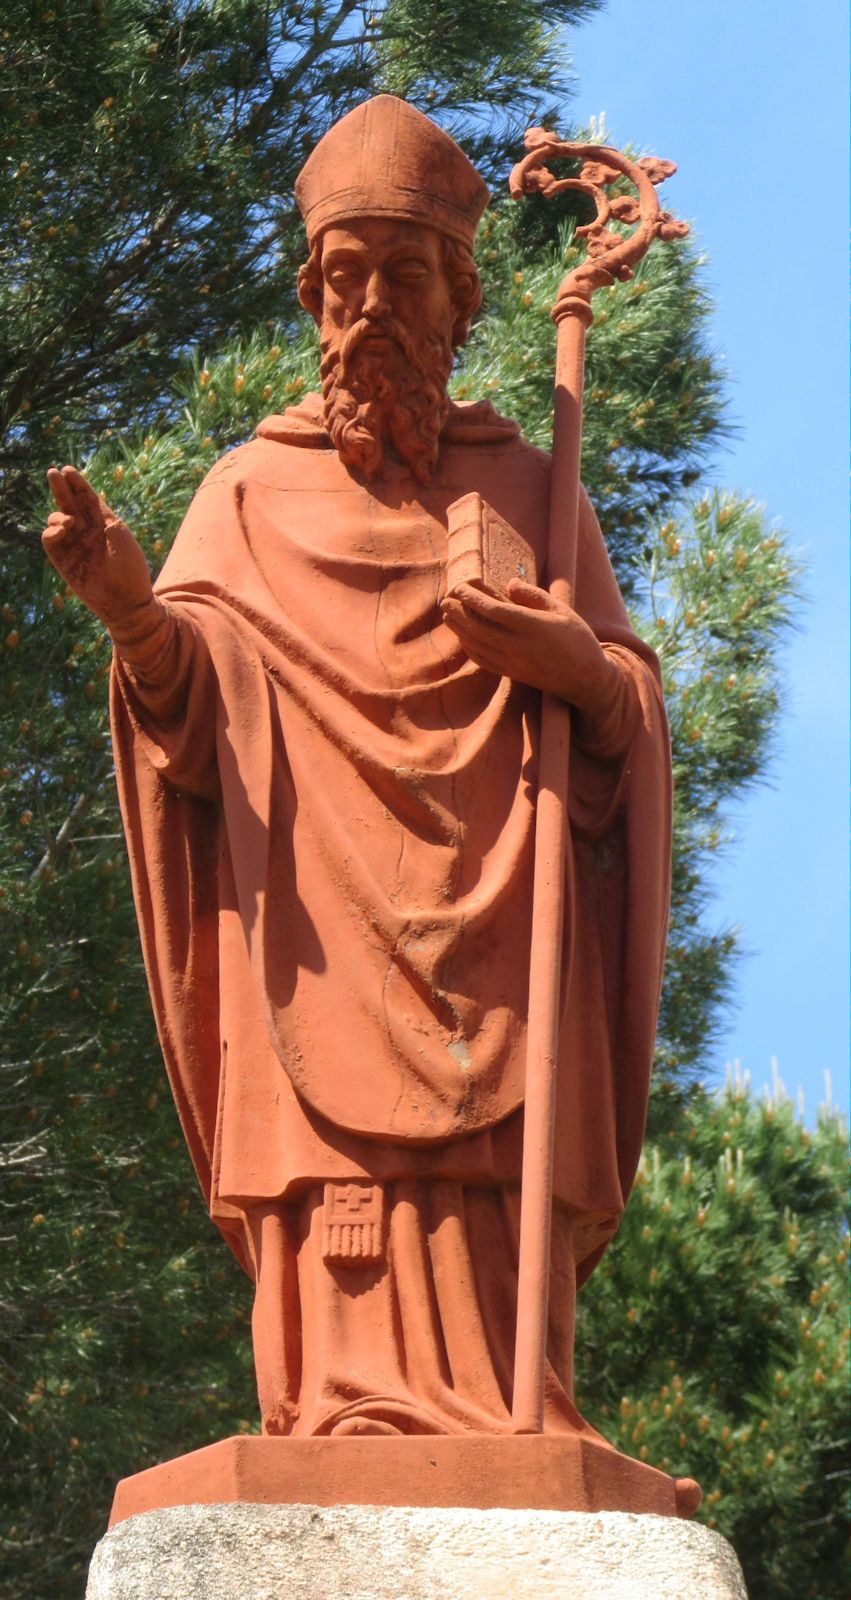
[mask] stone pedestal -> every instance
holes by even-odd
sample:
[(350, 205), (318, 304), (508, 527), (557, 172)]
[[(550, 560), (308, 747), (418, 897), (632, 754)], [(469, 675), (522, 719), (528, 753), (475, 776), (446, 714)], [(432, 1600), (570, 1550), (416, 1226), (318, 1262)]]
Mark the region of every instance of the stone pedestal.
[(116, 1488), (110, 1526), (140, 1513), (184, 1505), (221, 1505), (226, 1503), (470, 1508), (585, 1512), (612, 1511), (673, 1516), (691, 1515), (700, 1501), (700, 1489), (691, 1479), (675, 1479), (645, 1463), (622, 1455), (591, 1430), (567, 1435), (435, 1435), (289, 1438), (236, 1436), (173, 1459), (122, 1480)]
[(584, 1513), (490, 1509), (352, 1506), (266, 1505), (244, 1504), (176, 1506), (133, 1516), (113, 1527), (98, 1546), (92, 1562), (86, 1600), (747, 1600), (741, 1571), (732, 1548), (723, 1538), (698, 1525), (670, 1517), (613, 1512)]

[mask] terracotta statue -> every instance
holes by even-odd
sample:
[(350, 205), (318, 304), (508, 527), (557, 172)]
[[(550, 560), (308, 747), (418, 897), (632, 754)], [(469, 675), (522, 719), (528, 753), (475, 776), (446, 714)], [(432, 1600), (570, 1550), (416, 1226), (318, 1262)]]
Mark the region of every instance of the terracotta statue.
[[(111, 632), (115, 647), (112, 706), (117, 773), (150, 989), (182, 1127), (214, 1219), (256, 1285), (253, 1334), (265, 1435), (510, 1434), (536, 794), (542, 693), (571, 707), (569, 846), (571, 937), (565, 947), (558, 1053), (549, 1335), (544, 1426), (547, 1435), (586, 1430), (571, 1400), (574, 1297), (616, 1229), (641, 1151), (667, 909), (670, 764), (656, 660), (631, 630), (589, 501), (580, 501), (574, 610), (546, 591), (550, 460), (486, 402), (458, 405), (447, 399), (447, 377), (481, 299), (471, 248), (488, 191), (454, 141), (411, 107), (385, 95), (350, 112), (319, 143), (296, 184), (310, 246), (298, 294), (321, 328), (323, 393), (261, 423), (253, 440), (221, 458), (198, 491), (154, 589), (135, 539), (71, 467), (50, 475), (57, 506), (43, 538), (51, 562)], [(500, 583), (449, 559), (448, 526), (482, 522), (493, 545), (513, 553)]]

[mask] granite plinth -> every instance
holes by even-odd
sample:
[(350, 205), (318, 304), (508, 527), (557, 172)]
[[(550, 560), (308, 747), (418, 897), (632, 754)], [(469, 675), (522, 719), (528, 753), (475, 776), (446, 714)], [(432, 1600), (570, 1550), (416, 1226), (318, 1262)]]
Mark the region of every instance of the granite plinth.
[(719, 1600), (747, 1600), (742, 1574), (730, 1544), (707, 1528), (675, 1518), (617, 1513), (580, 1514), (506, 1509), (278, 1506), (244, 1504), (221, 1506), (182, 1506), (134, 1516), (112, 1529), (98, 1545), (92, 1562), (86, 1600), (519, 1600)]

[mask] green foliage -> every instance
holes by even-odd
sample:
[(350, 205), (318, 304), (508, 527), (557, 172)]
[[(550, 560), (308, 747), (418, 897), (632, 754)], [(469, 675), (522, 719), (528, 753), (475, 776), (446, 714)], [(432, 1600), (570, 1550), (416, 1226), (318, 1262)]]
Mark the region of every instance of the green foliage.
[(19, 1090), (27, 1107), (27, 1134), (9, 1154), (4, 1206), (17, 1232), (15, 1294), (3, 1293), (4, 1404), (9, 1413), (3, 1448), (4, 1495), (0, 1542), (4, 1555), (0, 1593), (7, 1596), (81, 1596), (86, 1562), (103, 1529), (113, 1487), (120, 1477), (213, 1439), (257, 1427), (251, 1358), (249, 1285), (228, 1252), (213, 1238), (157, 1064), (155, 1042), (139, 1060), (144, 1035), (134, 1038), (132, 1056), (122, 1046), (118, 1056), (93, 1057), (105, 1040), (63, 1039), (71, 1048), (59, 1054), (56, 1041), (45, 1040), (43, 1056), (23, 1069)]
[(689, 505), (684, 515), (658, 524), (644, 565), (647, 605), (639, 628), (658, 653), (662, 665), (672, 742), (675, 798), (672, 891), (666, 974), (660, 1015), (658, 1061), (665, 1083), (702, 1060), (735, 978), (736, 930), (710, 931), (706, 924), (706, 906), (712, 890), (711, 862), (730, 837), (725, 815), (764, 773), (771, 756), (782, 697), (782, 642), (792, 623), (802, 573), (781, 534), (767, 527), (763, 509), (748, 499), (717, 492)]
[(559, 0), (546, 0), (534, 7), (518, 6), (515, 0), (492, 0), (484, 16), (479, 0), (388, 0), (380, 24), (382, 41), (377, 50), (381, 89), (432, 108), (440, 102), (440, 81), (456, 74), (458, 60), (464, 60), (465, 111), (479, 114), (485, 135), (471, 141), (471, 155), (482, 165), (492, 165), (494, 153), (492, 112), (495, 107), (508, 113), (515, 140), (524, 132), (523, 110), (532, 95), (564, 96), (566, 83), (553, 77), (553, 52), (558, 26), (566, 20), (576, 23), (598, 8), (601, 0), (582, 0), (568, 7)]
[(848, 1394), (847, 1274), (849, 1250), (846, 1171), (847, 1127), (825, 1106), (812, 1132), (799, 1123), (779, 1084), (773, 1096), (758, 1102), (740, 1080), (716, 1097), (694, 1093), (676, 1128), (646, 1153), (616, 1242), (581, 1295), (577, 1360), (580, 1407), (613, 1444), (676, 1475), (697, 1477), (706, 1495), (698, 1518), (730, 1538), (743, 1565), (751, 1600), (841, 1600), (848, 1592), (846, 1503), (851, 1416)]
[[(728, 837), (727, 812), (762, 775), (770, 757), (783, 684), (781, 648), (800, 588), (800, 570), (780, 533), (768, 528), (762, 510), (749, 500), (719, 494), (695, 500), (687, 492), (724, 433), (723, 374), (707, 348), (709, 304), (703, 284), (703, 259), (689, 243), (655, 244), (628, 284), (617, 284), (595, 298), (595, 320), (588, 337), (582, 475), (594, 502), (622, 590), (633, 605), (637, 631), (655, 647), (662, 663), (674, 754), (675, 804), (671, 929), (660, 1025), (653, 1117), (664, 1121), (679, 1098), (675, 1085), (703, 1062), (735, 980), (736, 932), (706, 926), (714, 858)], [(549, 219), (545, 201), (495, 207), (483, 227), (479, 255), (486, 292), (485, 307), (452, 383), (456, 398), (486, 392), (498, 408), (520, 421), (529, 440), (546, 447), (550, 439), (555, 331), (549, 314), (563, 273), (582, 259), (567, 198)]]
[[(617, 283), (594, 299), (595, 319), (587, 344), (582, 477), (589, 487), (623, 591), (631, 598), (643, 587), (642, 560), (652, 520), (676, 506), (724, 435), (724, 375), (706, 347), (710, 305), (702, 281), (703, 260), (689, 245), (657, 243), (639, 265), (630, 284)], [(547, 201), (498, 204), (485, 218), (478, 251), (485, 292), (484, 311), (461, 358), (453, 390), (457, 396), (487, 392), (498, 409), (518, 420), (532, 443), (550, 448), (555, 331), (550, 314), (562, 276), (582, 260), (585, 249), (574, 240), (574, 219), (561, 217), (545, 233), (543, 216), (530, 229), (524, 207), (546, 207)]]
[[(488, 172), (499, 171), (522, 126), (562, 91), (562, 69), (552, 27), (588, 12), (588, 0), (530, 0), (523, 13), (501, 0), (465, 7), (324, 5), (285, 0), (260, 9), (249, 0), (8, 0), (0, 24), (1, 148), (8, 178), (0, 198), (0, 529), (5, 554), (0, 666), (0, 904), (4, 959), (0, 980), (3, 1234), (17, 1243), (0, 1275), (0, 1394), (7, 1422), (0, 1442), (4, 1479), (1, 1594), (15, 1600), (76, 1598), (118, 1476), (255, 1422), (245, 1282), (204, 1216), (167, 1093), (144, 982), (112, 781), (106, 713), (108, 651), (103, 633), (45, 567), (37, 536), (47, 508), (43, 470), (53, 460), (90, 461), (93, 477), (139, 532), (156, 567), (196, 483), (219, 451), (249, 433), (259, 414), (296, 396), (316, 378), (313, 329), (292, 327), (294, 266), (304, 247), (291, 196), (294, 175), (326, 126), (369, 93), (406, 80), (410, 96), (450, 123)], [(207, 368), (187, 351), (206, 350)]]
[(29, 564), (10, 562), (0, 658), (0, 741), (12, 764), (0, 769), (0, 938), (3, 947), (0, 1100), (3, 1233), (7, 1242), (0, 1284), (0, 1400), (8, 1423), (0, 1435), (4, 1491), (0, 1536), (3, 1596), (80, 1596), (87, 1557), (100, 1532), (116, 1478), (217, 1433), (236, 1431), (254, 1417), (245, 1282), (206, 1218), (166, 1086), (144, 981), (113, 784), (105, 701), (109, 655), (104, 634), (77, 602), (66, 598), (33, 550)]
[[(541, 120), (565, 87), (554, 28), (594, 10), (594, 0), (379, 0), (367, 7), (286, 0), (261, 8), (246, 0), (8, 0), (0, 28), (1, 145), (11, 177), (0, 199), (0, 535), (6, 547), (0, 653), (0, 864), (3, 1231), (20, 1249), (0, 1280), (0, 1396), (10, 1425), (0, 1444), (6, 1487), (0, 1600), (75, 1598), (117, 1476), (255, 1423), (246, 1284), (204, 1215), (165, 1085), (145, 988), (111, 772), (106, 708), (108, 649), (104, 633), (45, 566), (36, 535), (48, 507), (42, 471), (51, 460), (75, 460), (140, 537), (154, 569), (161, 565), (194, 488), (218, 455), (317, 383), (316, 330), (294, 309), (293, 276), (304, 247), (291, 202), (292, 178), (318, 135), (335, 118), (377, 88), (403, 91), (459, 136), (500, 191), (526, 121)], [(754, 1597), (788, 1594), (782, 1554), (765, 1537), (801, 1515), (814, 1524), (807, 1547), (826, 1598), (835, 1536), (828, 1402), (835, 1406), (834, 1290), (800, 1309), (834, 1273), (812, 1250), (836, 1231), (836, 1125), (824, 1122), (810, 1145), (787, 1109), (694, 1100), (684, 1123), (681, 1085), (704, 1051), (733, 974), (734, 934), (705, 927), (712, 861), (726, 838), (729, 805), (765, 771), (780, 703), (779, 651), (799, 576), (782, 540), (747, 499), (687, 494), (723, 433), (723, 376), (708, 349), (703, 263), (690, 245), (655, 246), (632, 282), (600, 296), (588, 348), (584, 469), (622, 585), (665, 671), (677, 779), (672, 930), (653, 1125), (659, 1145), (610, 1261), (586, 1291), (585, 1368), (625, 1447), (704, 1478), (710, 1514), (747, 1555)], [(495, 204), (478, 246), (487, 304), (452, 381), (456, 397), (488, 395), (540, 445), (549, 443), (553, 331), (548, 312), (565, 265), (577, 262), (575, 205)], [(641, 1218), (645, 1194), (670, 1198), (677, 1230), (668, 1243)], [(667, 1292), (649, 1295), (647, 1225)], [(708, 1217), (697, 1233), (676, 1210), (698, 1198)], [(684, 1430), (674, 1413), (695, 1401), (697, 1423)], [(677, 1389), (662, 1359), (690, 1374)], [(738, 1147), (752, 1198), (739, 1193)], [(636, 1311), (623, 1344), (623, 1307)]]
[(30, 538), (44, 469), (60, 432), (83, 454), (101, 427), (154, 422), (183, 350), (294, 309), (293, 268), (303, 237), (292, 196), (294, 178), (310, 150), (332, 121), (372, 92), (394, 86), (450, 124), (488, 171), (497, 170), (523, 126), (564, 91), (557, 27), (587, 15), (597, 0), (489, 0), (450, 5), (429, 0), (342, 0), (335, 6), (283, 0), (260, 7), (248, 0), (54, 0), (49, 8), (28, 0), (5, 0), (0, 37), (1, 154), (9, 173), (0, 201), (0, 539), (17, 542)]

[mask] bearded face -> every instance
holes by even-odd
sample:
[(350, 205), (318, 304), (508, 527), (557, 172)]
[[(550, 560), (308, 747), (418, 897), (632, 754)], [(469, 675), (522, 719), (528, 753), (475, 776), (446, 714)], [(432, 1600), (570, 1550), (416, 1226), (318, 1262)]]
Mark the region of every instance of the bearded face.
[(426, 482), (436, 462), (441, 430), (449, 409), (446, 387), (453, 361), (453, 343), (459, 342), (458, 309), (450, 292), (441, 237), (433, 230), (402, 220), (368, 218), (326, 231), (321, 242), (321, 282), (314, 302), (306, 275), (299, 280), (302, 299), (320, 323), (321, 367), (326, 426), (343, 463), (370, 479), (381, 474), (388, 452), (406, 463), (419, 482)]
[(421, 328), (415, 336), (398, 318), (389, 316), (376, 323), (362, 317), (343, 334), (323, 320), (321, 335), (321, 370), (326, 426), (332, 441), (344, 463), (371, 479), (381, 474), (388, 446), (408, 466), (419, 481), (426, 482), (436, 462), (440, 433), (449, 408), (446, 386), (454, 357), (447, 328)]

